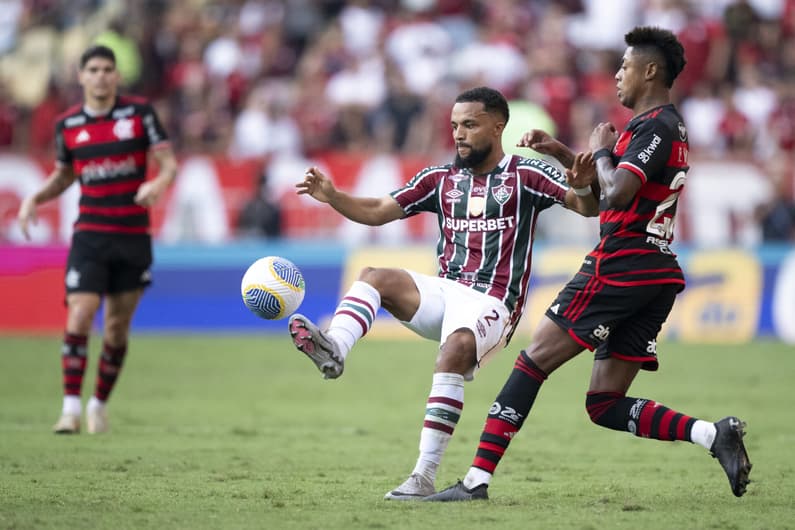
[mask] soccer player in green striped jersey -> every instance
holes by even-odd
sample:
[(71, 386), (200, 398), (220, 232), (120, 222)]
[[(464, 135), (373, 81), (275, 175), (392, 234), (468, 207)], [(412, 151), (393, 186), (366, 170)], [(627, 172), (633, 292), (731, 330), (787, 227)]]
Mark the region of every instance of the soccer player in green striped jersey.
[[(355, 343), (369, 331), (381, 306), (418, 335), (439, 342), (438, 354), (420, 436), (419, 457), (408, 479), (384, 497), (393, 500), (416, 500), (435, 493), (435, 474), (462, 412), (465, 380), (471, 380), (485, 361), (508, 343), (526, 304), (531, 267), (532, 245), (537, 218), (542, 210), (557, 204), (589, 217), (598, 213), (597, 191), (590, 188), (596, 171), (591, 155), (561, 149), (557, 154), (565, 172), (546, 161), (505, 154), (502, 148), (502, 134), (509, 117), (508, 104), (500, 92), (484, 86), (465, 91), (457, 97), (451, 113), (451, 128), (457, 152), (452, 164), (424, 168), (400, 189), (380, 198), (355, 197), (335, 188), (333, 182), (316, 167), (309, 168), (296, 190), (327, 204), (351, 221), (376, 226), (424, 212), (436, 214), (440, 231), (437, 247), (438, 275), (429, 276), (405, 269), (365, 267), (339, 303), (328, 329), (322, 330), (303, 315), (295, 314), (288, 325), (295, 346), (312, 360), (327, 379), (341, 376), (346, 358)], [(525, 134), (518, 145), (533, 147), (533, 138), (545, 136), (537, 132)]]

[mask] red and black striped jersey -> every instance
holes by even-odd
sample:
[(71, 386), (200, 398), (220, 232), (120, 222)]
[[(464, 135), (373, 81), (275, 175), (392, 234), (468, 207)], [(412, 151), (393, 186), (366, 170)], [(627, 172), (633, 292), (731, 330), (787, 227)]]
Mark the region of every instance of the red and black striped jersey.
[(533, 238), (539, 212), (557, 203), (562, 205), (568, 188), (563, 174), (556, 167), (537, 159), (527, 159), (507, 154), (490, 174), (475, 176), (452, 165), (429, 167), (419, 172), (404, 186), (391, 194), (409, 217), (422, 211), (436, 213), (440, 230), (437, 248), (439, 276), (459, 282), (502, 301), (511, 312), (511, 325), (517, 324), (525, 305), (530, 276)]
[(687, 132), (680, 114), (673, 105), (668, 104), (650, 110), (632, 119), (620, 136), (613, 150), (613, 157), (616, 167), (630, 171), (641, 180), (642, 185), (631, 202), (622, 208), (609, 208), (604, 196), (600, 202), (600, 242), (590, 254), (596, 275), (606, 283), (618, 285), (643, 285), (661, 283), (685, 283), (683, 273), (670, 246), (673, 239), (674, 223), (679, 195), (684, 186), (688, 169), (688, 145)]
[(56, 163), (71, 166), (80, 183), (81, 193), (78, 218), (74, 226), (75, 231), (90, 231), (123, 234), (145, 234), (149, 232), (149, 214), (147, 209), (134, 203), (134, 198), (139, 187), (145, 181), (149, 148), (168, 145), (168, 138), (154, 110), (148, 102), (138, 97), (120, 96), (107, 114), (100, 116), (93, 116), (87, 113), (82, 105), (76, 105), (60, 116), (56, 124)]

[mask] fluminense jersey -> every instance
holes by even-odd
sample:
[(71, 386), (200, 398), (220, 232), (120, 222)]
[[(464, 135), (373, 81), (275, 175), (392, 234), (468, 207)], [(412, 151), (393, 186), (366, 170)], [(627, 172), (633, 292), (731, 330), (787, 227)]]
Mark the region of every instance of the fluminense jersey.
[(471, 172), (448, 165), (424, 168), (403, 187), (391, 193), (408, 216), (423, 212), (437, 213), (440, 235), (437, 246), (439, 276), (453, 280), (501, 300), (511, 312), (511, 326), (517, 324), (525, 305), (530, 276), (533, 239), (538, 213), (556, 203), (563, 204), (567, 188), (564, 175), (555, 167), (539, 159), (525, 159), (515, 155), (506, 155), (492, 172), (486, 175), (473, 176)]
[(670, 246), (673, 239), (674, 223), (678, 197), (683, 188), (688, 170), (688, 146), (687, 132), (681, 117), (673, 105), (667, 104), (650, 110), (632, 119), (620, 136), (613, 150), (613, 158), (617, 168), (623, 168), (635, 174), (643, 184), (631, 202), (622, 208), (608, 208), (605, 198), (600, 201), (600, 242), (589, 255), (594, 261), (595, 274), (605, 283), (624, 286), (663, 283), (685, 283), (682, 271)]
[(149, 230), (149, 215), (147, 209), (134, 203), (136, 192), (145, 179), (147, 168), (147, 154), (150, 147), (167, 146), (167, 136), (153, 109), (145, 100), (133, 97), (119, 97), (109, 113), (102, 116), (92, 116), (86, 113), (82, 105), (76, 105), (60, 116), (56, 124), (56, 148), (57, 164), (71, 165), (82, 186), (78, 218), (74, 226), (75, 231), (88, 231), (123, 234), (146, 234)]

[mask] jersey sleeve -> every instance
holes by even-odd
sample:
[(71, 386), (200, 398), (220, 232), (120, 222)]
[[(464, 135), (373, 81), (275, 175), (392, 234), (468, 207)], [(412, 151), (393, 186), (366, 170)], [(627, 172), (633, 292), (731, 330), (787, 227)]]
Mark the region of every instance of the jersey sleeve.
[(631, 171), (645, 184), (650, 176), (663, 175), (665, 167), (670, 157), (673, 139), (672, 131), (661, 120), (652, 118), (641, 122), (631, 136), (628, 146), (616, 167)]
[(153, 107), (147, 103), (142, 110), (142, 119), (149, 147), (155, 147), (161, 144), (168, 142), (168, 136), (157, 115)]
[(568, 187), (564, 174), (554, 165), (539, 159), (524, 159), (518, 167), (523, 190), (538, 209), (545, 209), (556, 204), (563, 204)]
[(63, 122), (56, 123), (55, 132), (56, 163), (63, 166), (71, 166), (73, 158), (71, 152), (67, 147), (64, 135), (64, 126)]
[(440, 178), (448, 170), (443, 167), (430, 167), (422, 170), (413, 177), (401, 188), (392, 192), (390, 194), (398, 203), (407, 215), (407, 216), (414, 215), (420, 212), (437, 212), (438, 208), (437, 191)]

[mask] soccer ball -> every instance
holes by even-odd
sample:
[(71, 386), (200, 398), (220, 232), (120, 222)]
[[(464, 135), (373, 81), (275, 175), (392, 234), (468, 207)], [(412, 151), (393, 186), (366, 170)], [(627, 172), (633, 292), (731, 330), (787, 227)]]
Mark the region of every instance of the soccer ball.
[(302, 302), (305, 294), (305, 282), (302, 274), (298, 267), (290, 261), (284, 258), (275, 256), (267, 256), (259, 259), (250, 265), (243, 276), (241, 284), (242, 297), (246, 307), (256, 315), (264, 319), (275, 320), (283, 318), (290, 315), (296, 311)]

